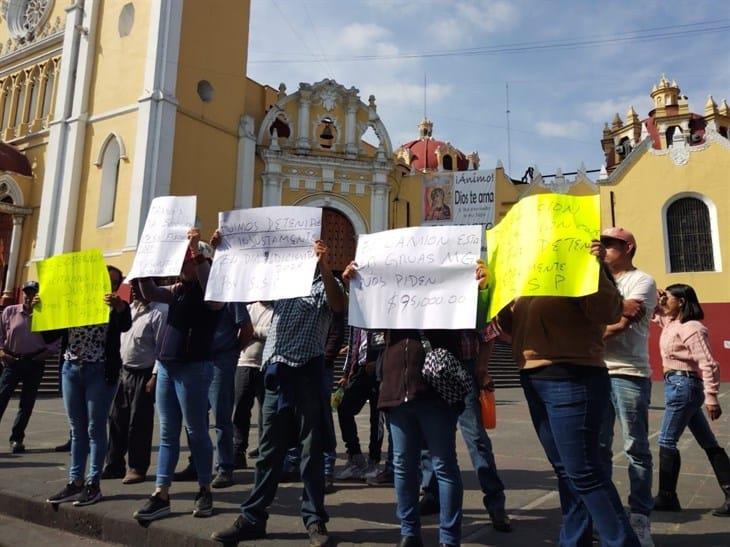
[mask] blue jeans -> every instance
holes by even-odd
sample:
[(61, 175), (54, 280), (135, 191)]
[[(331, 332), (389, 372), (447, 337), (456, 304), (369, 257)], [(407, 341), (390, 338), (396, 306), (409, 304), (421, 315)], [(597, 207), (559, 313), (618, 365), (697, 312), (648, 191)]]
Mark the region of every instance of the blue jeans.
[(397, 502), (397, 517), (401, 520), (401, 536), (420, 536), (420, 518), (418, 506), (419, 488), (419, 462), (422, 445), (428, 446), (439, 488), (440, 510), (440, 524), (439, 535), (441, 543), (459, 545), (461, 537), (463, 487), (455, 449), (455, 437), (458, 412), (439, 400), (417, 400), (408, 402), (388, 410), (393, 444), (394, 479)]
[[(472, 377), (472, 388), (465, 400), (465, 408), (457, 420), (483, 493), (483, 504), (489, 512), (501, 511), (505, 510), (505, 501), (504, 486), (497, 472), (491, 441), (482, 423), (481, 414), (481, 405), (479, 401), (479, 389), (474, 375), (475, 361), (471, 360), (463, 362), (464, 367), (469, 371)], [(429, 453), (426, 453), (422, 459), (423, 472), (422, 483), (423, 490), (438, 500), (438, 487)]]
[(235, 378), (238, 354), (222, 353), (215, 357), (213, 363), (213, 377), (209, 391), (209, 403), (214, 415), (216, 436), (216, 470), (230, 472), (234, 471), (233, 452), (233, 426), (232, 419), (235, 395)]
[(704, 398), (703, 384), (700, 379), (676, 375), (666, 377), (665, 383), (665, 410), (657, 443), (662, 447), (676, 450), (678, 441), (687, 426), (700, 446), (705, 450), (717, 447), (718, 443), (703, 412)]
[(180, 440), (183, 418), (187, 429), (193, 461), (198, 475), (198, 483), (203, 486), (211, 484), (212, 476), (213, 448), (208, 432), (208, 395), (213, 376), (213, 363), (209, 361), (183, 363), (166, 363), (158, 362), (158, 375), (156, 389), (156, 403), (160, 426), (160, 437), (156, 486), (169, 486), (172, 482), (173, 474), (179, 458)]
[(106, 382), (104, 372), (105, 366), (104, 362), (87, 362), (83, 364), (65, 361), (62, 367), (62, 393), (71, 431), (71, 461), (69, 469), (69, 481), (82, 481), (87, 458), (90, 454), (90, 465), (86, 482), (98, 483), (102, 471), (107, 450), (107, 423), (112, 402), (117, 388), (117, 384), (110, 385)]
[(558, 479), (562, 516), (559, 543), (562, 547), (592, 546), (593, 522), (597, 525), (601, 545), (607, 547), (639, 547), (639, 542), (631, 527), (615, 487), (605, 473), (600, 456), (599, 432), (610, 398), (610, 386), (607, 369), (587, 372), (580, 376), (558, 380), (540, 379), (523, 372), (521, 381), (535, 430)]
[(623, 437), (624, 452), (628, 461), (628, 472), (630, 485), (629, 504), (631, 512), (649, 516), (653, 508), (652, 485), (652, 458), (648, 436), (648, 414), (652, 386), (650, 378), (620, 376), (610, 376), (611, 390), (611, 399), (607, 409), (607, 414), (602, 425), (600, 437), (601, 453), (606, 476), (611, 480), (613, 467), (612, 452), (615, 422), (618, 417)]
[(279, 391), (267, 387), (262, 407), (263, 427), (259, 445), (259, 456), (256, 463), (254, 485), (247, 500), (241, 506), (241, 512), (249, 522), (265, 527), (268, 516), (268, 508), (274, 499), (280, 481), (285, 456), (293, 437), (298, 438), (298, 448), (301, 454), (300, 469), (304, 490), (302, 497), (301, 513), (305, 526), (318, 522), (326, 523), (329, 519), (324, 506), (324, 483), (322, 398), (318, 396), (321, 390), (323, 369), (322, 358), (317, 357), (301, 367), (292, 370), (293, 407), (279, 411)]

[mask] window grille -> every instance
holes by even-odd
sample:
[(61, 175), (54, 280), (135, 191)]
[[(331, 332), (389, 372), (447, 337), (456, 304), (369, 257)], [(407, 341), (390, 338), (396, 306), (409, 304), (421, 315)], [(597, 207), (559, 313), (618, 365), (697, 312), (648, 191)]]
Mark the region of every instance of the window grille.
[(670, 262), (670, 272), (715, 271), (712, 235), (709, 211), (707, 205), (700, 199), (688, 197), (679, 199), (670, 205), (666, 215)]

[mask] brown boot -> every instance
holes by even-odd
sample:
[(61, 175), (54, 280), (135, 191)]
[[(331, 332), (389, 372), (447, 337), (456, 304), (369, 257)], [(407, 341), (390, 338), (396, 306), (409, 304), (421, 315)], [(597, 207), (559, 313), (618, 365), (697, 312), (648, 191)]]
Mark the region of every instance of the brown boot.
[(123, 484), (135, 484), (143, 482), (146, 480), (145, 474), (138, 471), (130, 468), (127, 472), (122, 481)]

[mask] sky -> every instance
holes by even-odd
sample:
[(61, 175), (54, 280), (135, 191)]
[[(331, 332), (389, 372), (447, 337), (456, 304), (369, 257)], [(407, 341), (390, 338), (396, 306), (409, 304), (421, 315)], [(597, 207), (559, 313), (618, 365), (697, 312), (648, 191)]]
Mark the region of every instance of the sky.
[[(276, 88), (283, 81), (291, 93), (303, 82), (313, 83), (330, 77), (346, 87), (357, 87), (364, 102), (372, 93), (394, 147), (417, 137), (417, 125), (425, 114), (434, 122), (434, 137), (451, 143), (465, 153), (478, 151), (483, 169), (493, 168), (499, 158), (512, 178), (521, 178), (528, 166), (537, 166), (543, 174), (575, 171), (582, 163), (589, 169), (599, 169), (604, 161), (600, 143), (602, 127), (618, 112), (623, 119), (631, 104), (643, 120), (651, 108), (650, 90), (663, 74), (677, 81), (693, 112), (702, 113), (709, 93), (719, 102), (730, 95), (730, 3), (726, 0), (561, 1), (535, 0), (252, 0), (247, 76)], [(506, 109), (507, 84), (509, 88), (509, 148)]]

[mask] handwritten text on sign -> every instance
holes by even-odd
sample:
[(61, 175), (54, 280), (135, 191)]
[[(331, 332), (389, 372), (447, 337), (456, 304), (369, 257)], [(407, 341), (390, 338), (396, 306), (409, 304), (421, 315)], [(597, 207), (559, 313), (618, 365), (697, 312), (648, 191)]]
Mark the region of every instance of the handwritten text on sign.
[(477, 283), (475, 277), (475, 265), (481, 249), (481, 226), (424, 226), (380, 232), (359, 237), (356, 256), (358, 275), (350, 284), (349, 324), (360, 327), (383, 329), (466, 329), (475, 327), (477, 302)]
[(495, 228), (487, 231), (488, 262), (491, 273), (489, 317), (493, 316), (517, 296), (563, 296), (576, 297), (595, 293), (598, 287), (599, 265), (590, 252), (591, 240), (600, 238), (600, 205), (599, 196), (576, 196), (556, 194), (537, 194), (523, 198), (517, 203)]
[(107, 323), (109, 315), (109, 308), (104, 302), (104, 295), (111, 292), (109, 275), (100, 250), (93, 249), (85, 251), (63, 254), (38, 262), (36, 266), (40, 288), (39, 295), (41, 302), (34, 310), (32, 321), (32, 332)]
[(313, 242), (320, 238), (322, 209), (310, 207), (281, 206), (230, 211), (219, 214), (219, 230), (223, 238), (216, 252), (206, 292), (206, 300), (224, 302), (247, 302), (263, 300), (276, 300), (310, 295), (317, 260), (313, 250)]
[(132, 268), (127, 278), (128, 281), (134, 278), (179, 276), (188, 245), (187, 232), (195, 224), (196, 206), (196, 196), (163, 196), (154, 199), (150, 207), (144, 229), (138, 245)]

